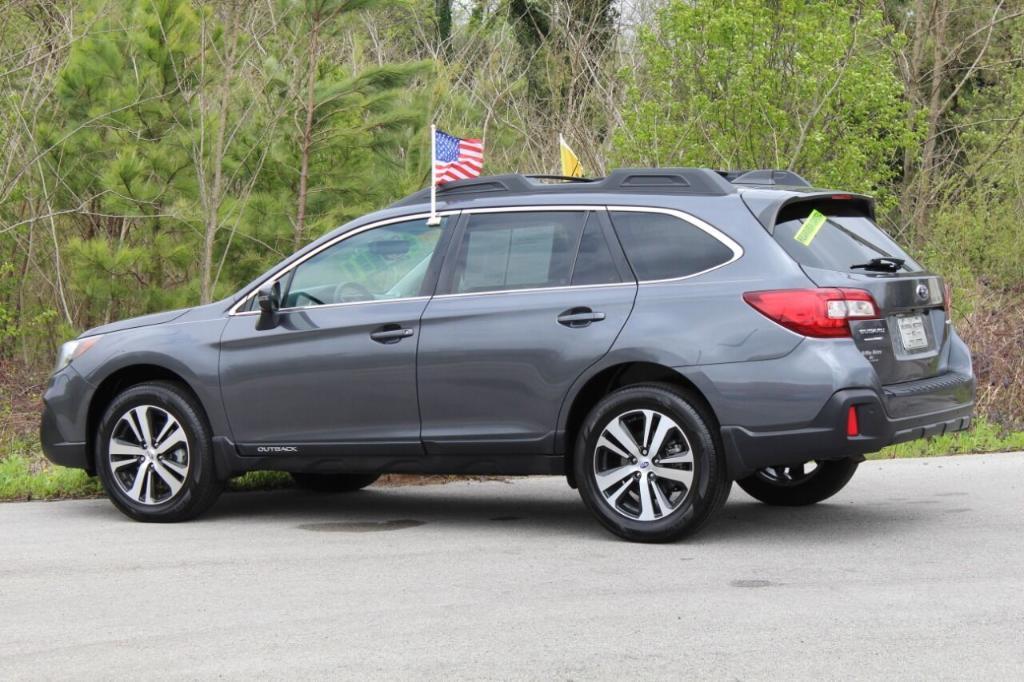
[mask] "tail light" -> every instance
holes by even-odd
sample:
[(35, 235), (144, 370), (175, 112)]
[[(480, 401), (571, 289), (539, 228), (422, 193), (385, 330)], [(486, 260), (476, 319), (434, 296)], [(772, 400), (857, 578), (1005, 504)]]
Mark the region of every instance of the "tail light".
[(951, 319), (952, 290), (951, 284), (947, 281), (944, 284), (944, 298), (943, 303), (947, 319)]
[(758, 291), (744, 293), (743, 299), (762, 314), (790, 330), (805, 336), (819, 338), (851, 337), (848, 321), (852, 319), (875, 319), (879, 317), (878, 307), (870, 294), (865, 290), (838, 288), (818, 288)]
[(848, 437), (855, 437), (860, 435), (858, 415), (856, 406), (850, 406), (848, 409), (846, 431)]

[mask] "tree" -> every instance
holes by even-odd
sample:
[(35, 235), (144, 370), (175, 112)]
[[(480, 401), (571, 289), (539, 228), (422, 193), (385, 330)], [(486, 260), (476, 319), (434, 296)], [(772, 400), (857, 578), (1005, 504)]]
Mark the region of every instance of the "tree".
[(194, 63), (199, 52), (198, 17), (187, 0), (136, 0), (126, 3), (94, 2), (87, 12), (96, 32), (74, 44), (57, 78), (53, 122), (37, 127), (42, 143), (54, 151), (45, 159), (55, 200), (75, 223), (67, 241), (71, 285), (85, 306), (74, 322), (88, 324), (111, 319), (116, 311), (119, 315), (187, 302), (188, 267), (196, 250), (188, 206), (195, 195), (195, 178), (189, 173), (188, 132), (180, 123), (192, 105), (185, 90), (194, 87)]
[[(344, 27), (343, 20), (358, 11), (380, 8), (389, 3), (384, 0), (307, 0), (292, 17), (294, 43), (301, 46), (297, 53), (304, 83), (299, 110), (301, 131), (298, 150), (299, 168), (293, 245), (296, 249), (305, 242), (310, 192), (310, 166), (312, 157), (321, 148), (346, 138), (349, 142), (368, 150), (378, 143), (371, 138), (377, 133), (393, 131), (415, 123), (417, 117), (414, 112), (397, 110), (393, 107), (398, 101), (399, 90), (425, 69), (425, 64), (390, 64), (353, 71), (325, 65), (322, 60), (328, 52), (327, 41), (336, 37)], [(343, 120), (348, 126), (339, 125)]]
[(906, 98), (908, 123), (922, 141), (920, 148), (908, 146), (903, 152), (901, 223), (915, 237), (926, 239), (931, 231), (931, 217), (949, 183), (958, 184), (958, 164), (963, 161), (962, 133), (972, 126), (985, 123), (988, 119), (963, 120), (963, 103), (972, 101), (971, 95), (976, 89), (991, 91), (996, 83), (1024, 67), (1024, 54), (1020, 47), (1020, 26), (1024, 17), (1024, 5), (1002, 0), (964, 4), (946, 0), (912, 0), (887, 3), (889, 21), (899, 33), (897, 60)]
[(633, 77), (623, 114), (623, 125), (616, 131), (613, 158), (621, 164), (710, 166), (724, 168), (784, 168), (799, 171), (816, 183), (878, 193), (889, 204), (900, 169), (893, 161), (914, 140), (908, 127), (901, 86), (893, 68), (892, 33), (879, 11), (838, 1), (782, 0), (771, 4), (753, 0), (738, 0), (728, 3), (674, 2), (659, 12), (653, 29), (642, 31), (638, 47), (643, 58), (641, 70)]

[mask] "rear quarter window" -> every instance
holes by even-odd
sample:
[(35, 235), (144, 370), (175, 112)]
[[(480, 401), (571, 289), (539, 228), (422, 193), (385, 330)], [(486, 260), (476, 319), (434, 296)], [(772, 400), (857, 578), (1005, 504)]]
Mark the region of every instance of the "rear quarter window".
[[(856, 206), (851, 206), (841, 201), (803, 202), (783, 208), (778, 217), (772, 236), (796, 262), (805, 266), (843, 272), (865, 272), (850, 266), (866, 263), (875, 258), (886, 257), (898, 258), (905, 261), (901, 272), (919, 272), (923, 268), (907, 254), (903, 249)], [(808, 245), (796, 240), (797, 232), (814, 209), (826, 216), (827, 220)]]
[(671, 279), (694, 275), (715, 268), (733, 259), (734, 253), (732, 249), (715, 237), (696, 226), (676, 216), (660, 213), (613, 211), (611, 215), (615, 230), (627, 257), (638, 279), (644, 281)]

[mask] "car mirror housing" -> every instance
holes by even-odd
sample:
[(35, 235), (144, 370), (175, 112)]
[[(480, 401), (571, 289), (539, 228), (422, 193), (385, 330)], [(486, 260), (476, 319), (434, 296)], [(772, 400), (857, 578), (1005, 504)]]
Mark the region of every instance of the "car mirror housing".
[(276, 326), (278, 313), (280, 306), (280, 285), (278, 281), (271, 284), (264, 284), (257, 292), (257, 302), (261, 311), (260, 322), (260, 328), (266, 328)]

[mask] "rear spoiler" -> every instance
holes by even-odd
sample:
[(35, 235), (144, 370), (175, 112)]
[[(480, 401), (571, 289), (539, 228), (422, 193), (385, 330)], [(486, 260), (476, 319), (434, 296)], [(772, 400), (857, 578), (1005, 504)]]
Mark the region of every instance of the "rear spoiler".
[(773, 233), (779, 215), (784, 209), (799, 204), (841, 201), (859, 209), (874, 222), (875, 218), (875, 200), (870, 196), (848, 192), (826, 191), (803, 192), (781, 197), (779, 191), (759, 191), (754, 189), (741, 192), (741, 197), (745, 205), (769, 233)]

